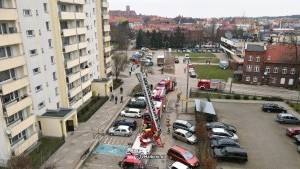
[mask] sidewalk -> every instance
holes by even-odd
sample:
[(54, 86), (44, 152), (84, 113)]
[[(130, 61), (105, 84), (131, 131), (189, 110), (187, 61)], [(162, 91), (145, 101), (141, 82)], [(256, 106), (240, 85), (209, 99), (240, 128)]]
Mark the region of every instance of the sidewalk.
[(80, 160), (83, 155), (88, 151), (91, 146), (97, 144), (99, 140), (95, 137), (97, 133), (105, 132), (105, 130), (111, 123), (113, 119), (121, 108), (125, 106), (126, 100), (130, 99), (129, 95), (136, 84), (138, 84), (138, 81), (135, 75), (131, 75), (129, 78), (128, 68), (124, 74), (123, 81), (124, 79), (124, 84), (122, 85), (123, 89), (123, 102), (125, 103), (120, 103), (120, 98), (121, 96), (120, 91), (120, 87), (113, 91), (113, 95), (118, 97), (118, 102), (116, 105), (114, 101), (107, 101), (88, 121), (83, 123), (79, 123), (79, 127), (75, 129), (74, 133), (70, 134), (66, 139), (64, 144), (49, 158), (46, 164), (54, 164), (59, 169), (74, 169)]

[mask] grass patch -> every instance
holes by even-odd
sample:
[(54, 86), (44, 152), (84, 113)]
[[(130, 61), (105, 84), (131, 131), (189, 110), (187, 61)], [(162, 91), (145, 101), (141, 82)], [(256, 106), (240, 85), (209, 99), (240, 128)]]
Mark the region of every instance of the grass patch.
[(57, 149), (62, 146), (65, 142), (66, 141), (62, 138), (42, 138), (39, 140), (40, 144), (40, 145), (29, 154), (27, 155), (30, 157), (31, 161), (31, 168), (36, 169), (40, 167), (45, 161), (49, 159), (49, 157), (53, 155)]
[(113, 82), (113, 90), (114, 90), (121, 86), (124, 82), (122, 79), (114, 79)]
[(139, 82), (132, 90), (131, 94), (138, 93), (143, 91), (142, 88), (141, 84)]
[(233, 71), (229, 69), (222, 69), (218, 66), (208, 65), (193, 65), (193, 67), (195, 70), (198, 76), (203, 79), (222, 79), (226, 81), (230, 77), (232, 77), (233, 73)]
[(205, 63), (206, 61), (210, 61), (212, 63), (219, 63), (220, 60), (217, 58), (196, 58), (192, 57), (190, 58), (191, 62)]
[(300, 103), (288, 102), (287, 104), (291, 107), (298, 113), (300, 114)]
[(86, 122), (100, 107), (110, 98), (106, 96), (107, 97), (100, 97), (96, 96), (98, 97), (92, 97), (92, 100), (84, 107), (77, 113), (78, 122)]
[(192, 57), (214, 57), (212, 58), (217, 57), (211, 53), (189, 53), (189, 56)]

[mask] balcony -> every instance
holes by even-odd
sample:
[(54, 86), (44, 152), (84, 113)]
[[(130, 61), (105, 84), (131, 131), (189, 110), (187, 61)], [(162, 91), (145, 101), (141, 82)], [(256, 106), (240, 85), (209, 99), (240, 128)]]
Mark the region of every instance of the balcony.
[(82, 87), (82, 89), (84, 89), (91, 85), (92, 81), (91, 83), (91, 80), (87, 80), (86, 82), (83, 82)]
[(76, 109), (82, 105), (83, 104), (82, 99), (78, 99), (78, 100), (70, 103), (70, 107), (74, 108), (75, 109)]
[(62, 29), (62, 36), (65, 37), (72, 36), (76, 35), (76, 28), (71, 28), (69, 29)]
[(83, 98), (83, 102), (85, 102), (89, 100), (92, 96), (92, 92), (90, 90), (90, 92), (86, 94)]
[(79, 49), (86, 48), (87, 48), (87, 44), (88, 45), (87, 41), (83, 41), (85, 42), (80, 42), (79, 45)]
[(81, 76), (84, 76), (90, 73), (90, 68), (86, 68), (82, 70), (81, 71)]
[(81, 56), (80, 59), (80, 63), (83, 63), (88, 61), (89, 59), (89, 55), (83, 55), (85, 56)]
[(5, 95), (12, 92), (20, 89), (29, 85), (29, 80), (27, 76), (17, 79), (18, 78), (12, 79), (10, 79), (12, 80), (2, 84), (0, 84), (0, 94), (2, 90), (2, 95)]
[(12, 146), (12, 151), (16, 152), (15, 153), (15, 155), (19, 155), (21, 154), (30, 147), (35, 144), (38, 140), (38, 135), (36, 131), (35, 133), (31, 135), (31, 136), (26, 139), (24, 139), (24, 138), (19, 141), (19, 142)]
[(111, 46), (107, 47), (105, 47), (104, 50), (105, 54), (106, 53), (111, 51)]
[(11, 133), (11, 137), (13, 137), (20, 133), (21, 132), (25, 129), (26, 129), (32, 125), (34, 125), (36, 120), (35, 115), (31, 115), (25, 119), (24, 120), (17, 123), (12, 126), (8, 127), (10, 129)]
[(107, 14), (102, 14), (102, 18), (105, 19), (109, 20), (107, 19), (109, 19), (109, 15)]
[(67, 3), (73, 4), (73, 0), (58, 0), (58, 2)]
[(65, 12), (61, 11), (60, 13), (59, 11), (59, 18), (62, 20), (75, 20), (75, 13), (73, 12)]
[(0, 46), (6, 46), (15, 44), (19, 44), (22, 43), (22, 38), (20, 33), (13, 33), (11, 34), (0, 34)]
[(67, 75), (68, 81), (68, 83), (71, 83), (75, 81), (80, 78), (80, 71), (77, 72), (72, 74)]
[(8, 117), (28, 107), (32, 105), (32, 98), (29, 96), (26, 97), (18, 101), (16, 100), (4, 106), (5, 110), (6, 110), (5, 115), (6, 116)]
[(73, 43), (75, 44), (72, 44), (64, 46), (63, 51), (64, 53), (68, 53), (76, 50), (78, 49), (77, 45), (78, 47), (77, 43)]
[(77, 34), (86, 34), (87, 32), (87, 28), (85, 27), (81, 27), (83, 28), (77, 28)]
[(112, 58), (111, 60), (111, 55), (110, 57), (106, 57), (105, 60), (105, 62), (107, 65), (110, 61), (111, 63)]
[(86, 14), (82, 12), (77, 12), (76, 11), (75, 16), (77, 20), (80, 19), (86, 19)]
[(66, 63), (66, 68), (68, 68), (68, 69), (73, 67), (77, 65), (79, 65), (79, 58), (78, 58), (71, 60), (67, 60)]
[(111, 41), (111, 36), (104, 36), (103, 40), (105, 41), (103, 42), (107, 42)]
[(102, 1), (102, 7), (104, 8), (108, 8), (109, 7), (109, 3), (106, 1)]
[(108, 74), (112, 72), (112, 67), (107, 67), (105, 71), (106, 74)]
[(110, 31), (110, 25), (104, 25), (103, 27), (103, 31), (107, 31), (105, 32)]
[(18, 16), (17, 9), (15, 8), (0, 8), (0, 20), (3, 21), (7, 21), (18, 20)]
[(69, 90), (69, 96), (70, 98), (75, 96), (77, 94), (81, 92), (82, 90), (81, 86), (79, 84), (78, 86), (73, 88), (74, 89)]
[(0, 72), (6, 70), (11, 69), (17, 67), (19, 67), (26, 64), (25, 57), (22, 55), (18, 56), (9, 57), (1, 59), (0, 60)]
[(65, 3), (74, 4), (72, 3), (77, 4), (85, 4), (85, 1), (83, 0), (73, 0), (75, 1), (71, 0), (57, 0), (62, 3)]
[(85, 0), (74, 0), (74, 4), (80, 4), (84, 5), (85, 4)]

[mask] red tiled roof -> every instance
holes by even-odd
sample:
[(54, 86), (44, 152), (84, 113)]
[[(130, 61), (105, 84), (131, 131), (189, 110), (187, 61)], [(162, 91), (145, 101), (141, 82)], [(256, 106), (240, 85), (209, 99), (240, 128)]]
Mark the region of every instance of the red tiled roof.
[[(267, 50), (266, 55), (265, 62), (276, 63), (295, 63), (296, 61), (296, 51), (294, 46), (290, 45), (269, 45), (268, 47), (267, 45)], [(300, 63), (300, 46), (298, 46), (298, 61), (296, 62)], [(268, 59), (270, 56), (270, 60)]]

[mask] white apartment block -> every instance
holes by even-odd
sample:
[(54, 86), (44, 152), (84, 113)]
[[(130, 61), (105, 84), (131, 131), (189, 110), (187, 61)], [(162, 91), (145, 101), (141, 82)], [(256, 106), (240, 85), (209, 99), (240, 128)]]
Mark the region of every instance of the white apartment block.
[(37, 122), (36, 116), (41, 116), (50, 109), (55, 110), (61, 107), (78, 109), (92, 97), (91, 85), (94, 79), (108, 78), (111, 74), (110, 37), (110, 32), (108, 10), (108, 2), (105, 0), (0, 0), (0, 125), (0, 146), (2, 151), (0, 153), (0, 163), (4, 164), (11, 156), (22, 154), (26, 150), (35, 144), (38, 139), (38, 133), (41, 129), (40, 122)]

